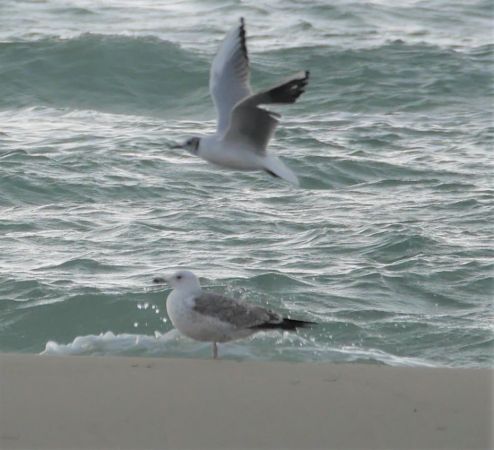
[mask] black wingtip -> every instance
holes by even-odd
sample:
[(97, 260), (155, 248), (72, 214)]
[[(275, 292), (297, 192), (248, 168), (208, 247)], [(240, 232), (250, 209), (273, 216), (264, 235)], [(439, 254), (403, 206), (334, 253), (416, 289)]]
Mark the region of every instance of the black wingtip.
[(241, 49), (244, 56), (248, 63), (249, 60), (246, 42), (245, 22), (243, 17), (240, 18), (239, 36)]
[(307, 328), (312, 326), (317, 325), (317, 323), (309, 321), (298, 320), (294, 319), (283, 319), (283, 322), (280, 324), (282, 329), (289, 330), (295, 330), (298, 328)]
[(270, 330), (275, 329), (289, 331), (295, 331), (300, 328), (307, 328), (312, 326), (319, 325), (315, 322), (305, 321), (301, 320), (291, 319), (284, 318), (281, 322), (270, 322), (258, 325), (251, 328), (261, 330)]
[(285, 82), (267, 91), (266, 94), (269, 95), (269, 100), (265, 103), (276, 103), (285, 104), (294, 103), (300, 95), (305, 92), (305, 88), (309, 81), (308, 77), (309, 75), (309, 71), (305, 71), (303, 72), (299, 72), (290, 78)]

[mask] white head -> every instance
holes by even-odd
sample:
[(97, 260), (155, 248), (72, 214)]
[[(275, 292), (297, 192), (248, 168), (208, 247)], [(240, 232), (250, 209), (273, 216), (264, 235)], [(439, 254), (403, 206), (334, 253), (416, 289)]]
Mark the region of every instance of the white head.
[(199, 151), (201, 138), (197, 137), (191, 137), (181, 144), (174, 145), (172, 148), (181, 148), (186, 150), (190, 153), (194, 155), (198, 155)]
[(180, 270), (169, 276), (164, 277), (165, 281), (175, 290), (191, 292), (201, 291), (201, 287), (199, 281), (197, 277), (193, 272), (186, 270)]

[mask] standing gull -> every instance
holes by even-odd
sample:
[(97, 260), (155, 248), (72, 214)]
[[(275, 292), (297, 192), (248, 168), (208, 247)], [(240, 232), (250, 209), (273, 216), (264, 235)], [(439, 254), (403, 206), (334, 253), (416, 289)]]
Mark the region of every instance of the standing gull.
[(211, 163), (228, 168), (239, 170), (262, 170), (275, 177), (282, 178), (298, 186), (297, 176), (277, 157), (268, 153), (266, 149), (278, 123), (279, 114), (263, 109), (259, 105), (294, 103), (303, 92), (309, 78), (309, 71), (302, 71), (292, 76), (285, 81), (271, 88), (253, 94), (250, 85), (249, 61), (247, 52), (244, 19), (240, 18), (240, 24), (229, 32), (220, 46), (211, 66), (209, 87), (218, 115), (216, 134), (200, 138), (193, 137), (173, 148), (183, 148)]
[(276, 329), (291, 331), (315, 324), (310, 322), (285, 318), (273, 311), (257, 306), (245, 303), (217, 294), (203, 292), (198, 279), (194, 273), (186, 270), (180, 270), (170, 276), (154, 279), (157, 283), (165, 281), (173, 288), (166, 301), (167, 313), (172, 323), (179, 332), (195, 340), (213, 342), (213, 358), (218, 359), (218, 352), (217, 343), (248, 337), (258, 331)]

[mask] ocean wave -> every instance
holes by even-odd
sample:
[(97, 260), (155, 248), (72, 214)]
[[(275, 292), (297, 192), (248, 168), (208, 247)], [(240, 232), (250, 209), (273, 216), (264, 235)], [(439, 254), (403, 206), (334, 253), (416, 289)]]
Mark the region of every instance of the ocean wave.
[[(30, 42), (14, 42), (0, 43), (0, 79), (2, 83), (1, 107), (23, 107), (35, 105), (55, 105), (80, 109), (94, 109), (122, 113), (131, 112), (145, 112), (167, 118), (172, 111), (179, 110), (179, 114), (193, 113), (198, 118), (210, 109), (208, 87), (209, 66), (212, 56), (181, 47), (175, 43), (148, 36), (82, 34), (70, 39), (48, 38)], [(460, 98), (483, 97), (490, 80), (490, 72), (485, 70), (484, 58), (489, 49), (472, 53), (461, 53), (425, 44), (406, 44), (394, 42), (369, 49), (342, 49), (329, 47), (297, 48), (270, 51), (252, 63), (253, 77), (260, 85), (273, 82), (290, 70), (311, 69), (311, 88), (307, 94), (308, 100), (317, 89), (326, 89), (326, 96), (317, 98), (320, 107), (363, 112), (378, 108), (422, 109)], [(282, 61), (289, 61), (292, 68), (281, 65)]]
[(59, 263), (46, 265), (36, 268), (37, 271), (54, 270), (84, 272), (96, 272), (100, 273), (105, 272), (117, 272), (125, 269), (125, 266), (119, 266), (112, 264), (106, 264), (91, 258), (71, 258), (67, 260)]
[[(80, 109), (100, 109), (115, 112), (144, 111), (162, 113), (174, 108), (178, 102), (183, 107), (187, 106), (186, 99), (179, 100), (177, 96), (185, 86), (195, 86), (198, 79), (207, 79), (208, 66), (201, 56), (181, 49), (178, 45), (151, 37), (133, 37), (85, 34), (73, 39), (47, 39), (31, 42), (0, 43), (0, 79), (2, 83), (2, 95), (0, 107), (23, 107), (35, 105), (55, 105)], [(207, 83), (202, 88), (194, 89), (200, 98), (207, 95)]]
[(274, 291), (285, 290), (289, 290), (292, 288), (299, 288), (308, 284), (297, 278), (281, 273), (265, 273), (263, 274), (252, 277), (248, 280), (250, 286), (255, 287), (262, 287), (263, 290)]

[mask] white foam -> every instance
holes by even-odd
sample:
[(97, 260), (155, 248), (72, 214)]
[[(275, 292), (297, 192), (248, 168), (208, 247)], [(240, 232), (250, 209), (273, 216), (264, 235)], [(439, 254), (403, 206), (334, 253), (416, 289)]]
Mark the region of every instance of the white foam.
[(352, 346), (345, 346), (338, 348), (333, 348), (332, 350), (345, 356), (345, 358), (348, 362), (369, 361), (374, 361), (383, 363), (390, 366), (419, 367), (438, 367), (438, 365), (424, 359), (411, 357), (399, 356), (377, 349), (370, 348), (366, 349), (351, 345)]
[[(439, 367), (427, 359), (394, 355), (378, 349), (361, 347), (356, 345), (350, 345), (338, 347), (329, 346), (322, 350), (316, 346), (313, 338), (308, 338), (295, 334), (285, 333), (278, 335), (272, 332), (261, 332), (240, 342), (236, 341), (221, 346), (221, 351), (224, 356), (249, 360), (256, 359), (271, 359), (271, 353), (273, 348), (277, 349), (284, 359), (298, 361), (321, 361), (337, 363), (366, 362), (381, 363), (390, 366), (423, 367)], [(44, 351), (40, 354), (53, 355), (70, 355), (115, 356), (121, 355), (130, 356), (147, 356), (151, 357), (166, 356), (210, 356), (210, 342), (199, 342), (183, 337), (175, 328), (164, 334), (155, 331), (155, 336), (129, 333), (115, 334), (111, 331), (94, 335), (78, 336), (71, 343), (63, 344), (52, 341), (47, 342)], [(266, 354), (267, 346), (271, 351)]]
[(77, 336), (71, 343), (63, 344), (52, 341), (47, 342), (44, 351), (40, 354), (57, 355), (136, 355), (155, 356), (164, 354), (175, 347), (173, 343), (178, 340), (179, 336), (177, 331), (174, 329), (164, 334), (156, 332), (154, 336), (124, 333), (122, 334), (115, 334), (109, 331), (98, 335)]

